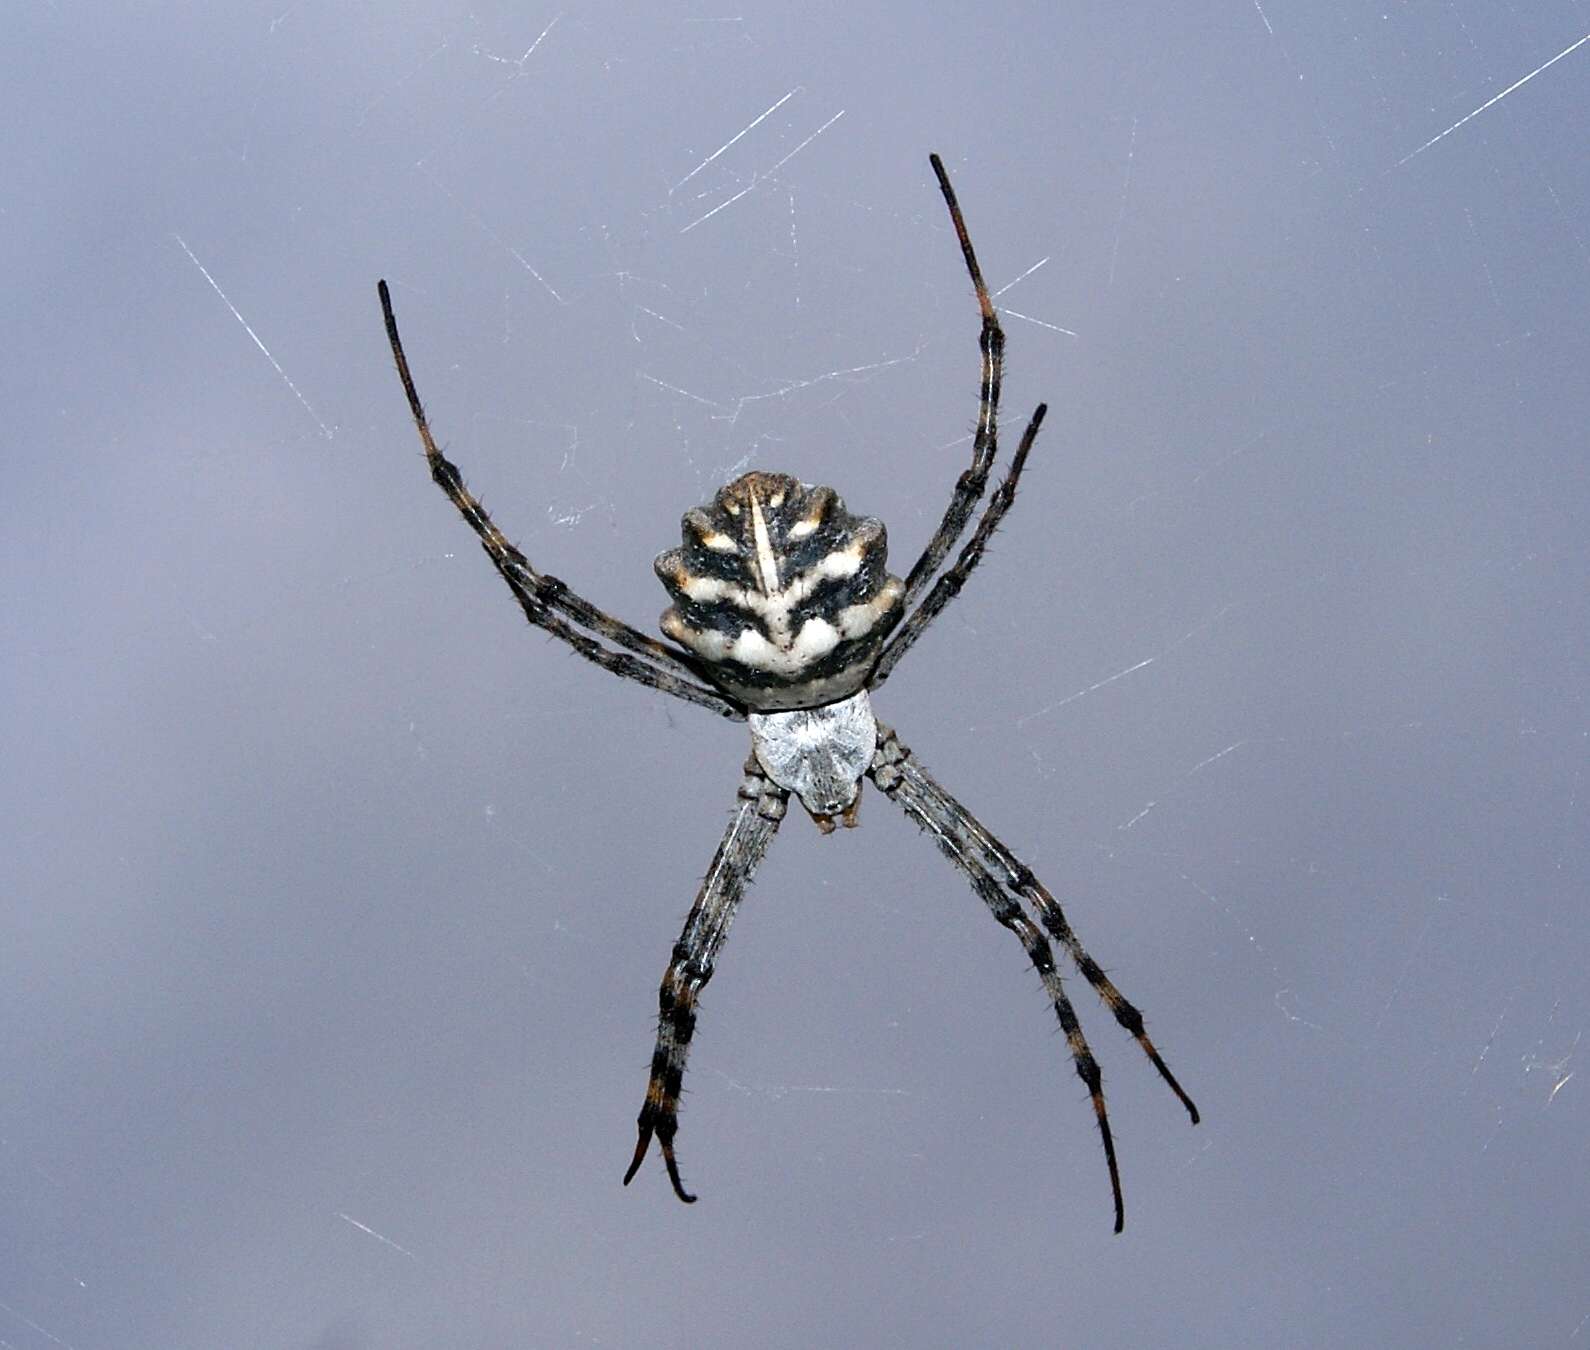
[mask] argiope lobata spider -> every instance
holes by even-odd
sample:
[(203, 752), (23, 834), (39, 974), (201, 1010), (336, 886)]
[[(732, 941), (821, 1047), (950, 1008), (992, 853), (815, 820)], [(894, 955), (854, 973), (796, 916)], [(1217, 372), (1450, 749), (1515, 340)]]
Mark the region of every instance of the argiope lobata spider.
[(1061, 981), (1049, 941), (1019, 902), (1023, 898), (1126, 1031), (1130, 1032), (1197, 1124), (1199, 1113), (1144, 1032), (1143, 1018), (1081, 945), (1056, 898), (1017, 857), (925, 771), (890, 728), (874, 720), (869, 696), (962, 587), (1014, 499), (1016, 487), (1047, 408), (1037, 405), (1007, 470), (953, 564), (939, 571), (982, 498), (996, 453), (1004, 336), (941, 158), (930, 159), (981, 309), (979, 407), (969, 466), (960, 476), (942, 520), (904, 582), (886, 571), (886, 529), (878, 519), (851, 516), (834, 490), (775, 473), (749, 472), (682, 517), (683, 546), (660, 554), (654, 567), (673, 602), (660, 621), (669, 646), (606, 614), (533, 565), (498, 529), (435, 443), (404, 352), (385, 280), (378, 287), (388, 338), (433, 477), (468, 522), (529, 620), (607, 670), (750, 726), (752, 744), (733, 815), (689, 914), (661, 985), (659, 1028), (627, 1186), (656, 1136), (674, 1191), (688, 1203), (674, 1152), (679, 1097), (700, 991), (707, 984), (739, 903), (795, 794), (822, 832), (856, 825), (863, 775), (903, 809), (963, 873), (998, 922), (1016, 934), (1041, 978), (1093, 1104), (1110, 1175), (1118, 1233), (1125, 1220), (1118, 1168), (1098, 1067)]

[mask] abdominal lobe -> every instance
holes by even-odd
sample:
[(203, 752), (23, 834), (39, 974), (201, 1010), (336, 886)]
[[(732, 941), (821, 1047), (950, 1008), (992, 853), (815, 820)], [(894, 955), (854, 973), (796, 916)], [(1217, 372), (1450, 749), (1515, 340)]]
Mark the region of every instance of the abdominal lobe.
[(779, 709), (816, 706), (845, 698), (864, 686), (883, 640), (899, 619), (904, 584), (887, 572), (887, 534), (880, 520), (851, 515), (832, 488), (806, 485), (786, 475), (752, 472), (721, 488), (711, 503), (687, 512), (682, 523), (683, 546), (660, 554), (654, 566), (673, 602), (660, 621), (664, 633), (708, 663), (713, 680), (752, 708)]

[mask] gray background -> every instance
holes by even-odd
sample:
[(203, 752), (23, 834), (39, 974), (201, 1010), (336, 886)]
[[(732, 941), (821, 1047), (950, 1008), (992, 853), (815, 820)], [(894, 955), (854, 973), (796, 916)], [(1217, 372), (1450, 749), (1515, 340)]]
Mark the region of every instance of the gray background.
[[(1590, 8), (1581, 3), (1079, 5), (710, 7), (330, 6), (17, 7), (5, 41), (4, 790), (0, 906), (0, 1345), (10, 1348), (607, 1345), (1584, 1345), (1590, 1337), (1585, 613), (1590, 249)], [(664, 602), (649, 565), (688, 508), (748, 465), (829, 483), (890, 526), (901, 571), (920, 548), (967, 456), (976, 378), (975, 308), (925, 157), (945, 154), (1009, 327), (1008, 433), (1041, 397), (1053, 410), (1016, 508), (979, 575), (879, 698), (880, 715), (1053, 885), (1206, 1113), (1197, 1130), (1079, 981), (1072, 988), (1106, 1072), (1129, 1210), (1119, 1239), (1087, 1101), (1021, 948), (893, 807), (869, 791), (858, 830), (826, 839), (792, 816), (747, 903), (703, 1007), (679, 1147), (699, 1206), (676, 1204), (656, 1159), (623, 1190), (663, 964), (732, 801), (745, 731), (603, 675), (530, 630), (424, 469), (381, 333), (373, 283), (389, 277), (434, 424), (504, 527), (541, 565), (647, 629)]]

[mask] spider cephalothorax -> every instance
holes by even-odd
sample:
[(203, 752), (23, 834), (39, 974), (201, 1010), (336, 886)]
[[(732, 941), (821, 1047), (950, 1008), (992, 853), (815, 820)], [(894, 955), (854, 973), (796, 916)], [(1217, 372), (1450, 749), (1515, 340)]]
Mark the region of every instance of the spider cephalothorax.
[(737, 908), (795, 794), (822, 830), (856, 823), (863, 777), (903, 809), (962, 873), (996, 920), (1018, 937), (1040, 978), (1092, 1103), (1109, 1170), (1118, 1233), (1125, 1220), (1119, 1173), (1098, 1067), (1055, 966), (1053, 939), (1170, 1086), (1196, 1124), (1199, 1114), (1143, 1030), (1143, 1018), (1081, 945), (1058, 901), (1024, 863), (932, 778), (890, 728), (875, 722), (869, 697), (965, 583), (1011, 503), (1046, 409), (1038, 405), (999, 484), (953, 563), (944, 565), (984, 496), (996, 454), (1004, 337), (947, 174), (936, 154), (931, 161), (981, 310), (981, 382), (970, 466), (959, 476), (942, 520), (903, 582), (886, 571), (886, 533), (879, 520), (849, 515), (835, 491), (764, 471), (745, 474), (683, 517), (683, 546), (658, 556), (655, 567), (674, 602), (661, 618), (665, 644), (610, 616), (543, 572), (506, 539), (436, 445), (410, 372), (384, 280), (378, 286), (389, 342), (433, 477), (471, 526), (528, 620), (604, 669), (751, 727), (752, 746), (730, 820), (660, 985), (658, 1034), (626, 1184), (636, 1175), (655, 1136), (676, 1194), (687, 1202), (674, 1150), (679, 1098), (700, 990), (707, 984)]
[(900, 618), (904, 584), (886, 571), (887, 534), (879, 519), (852, 516), (832, 487), (810, 486), (784, 474), (751, 472), (720, 489), (710, 504), (687, 511), (682, 520), (683, 547), (663, 552), (653, 565), (674, 603), (661, 617), (662, 631), (706, 662), (708, 678), (750, 707), (765, 710), (809, 708), (846, 698), (862, 688), (885, 638)]

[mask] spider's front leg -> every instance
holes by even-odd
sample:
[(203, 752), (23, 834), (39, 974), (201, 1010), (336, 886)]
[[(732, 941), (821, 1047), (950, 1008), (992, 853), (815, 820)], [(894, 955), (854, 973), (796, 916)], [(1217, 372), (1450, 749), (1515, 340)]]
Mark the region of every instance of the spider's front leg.
[(1020, 938), (1048, 993), (1072, 1054), (1077, 1072), (1089, 1091), (1107, 1161), (1115, 1209), (1115, 1232), (1123, 1231), (1124, 1207), (1116, 1155), (1102, 1088), (1102, 1074), (1055, 968), (1051, 946), (1015, 898), (1024, 897), (1120, 1023), (1136, 1040), (1197, 1125), (1199, 1113), (1145, 1033), (1141, 1013), (1120, 992), (1078, 940), (1056, 899), (1016, 856), (920, 766), (892, 730), (880, 724), (877, 752), (868, 773), (876, 785), (914, 820), (963, 873), (997, 920)]
[(674, 950), (660, 988), (658, 1033), (646, 1096), (638, 1118), (638, 1142), (623, 1183), (627, 1186), (639, 1170), (655, 1133), (675, 1194), (688, 1204), (697, 1198), (683, 1188), (673, 1147), (682, 1080), (695, 1023), (695, 1006), (699, 993), (713, 975), (715, 957), (727, 936), (738, 905), (785, 814), (789, 793), (765, 776), (754, 757), (747, 763), (733, 816), (709, 868)]

